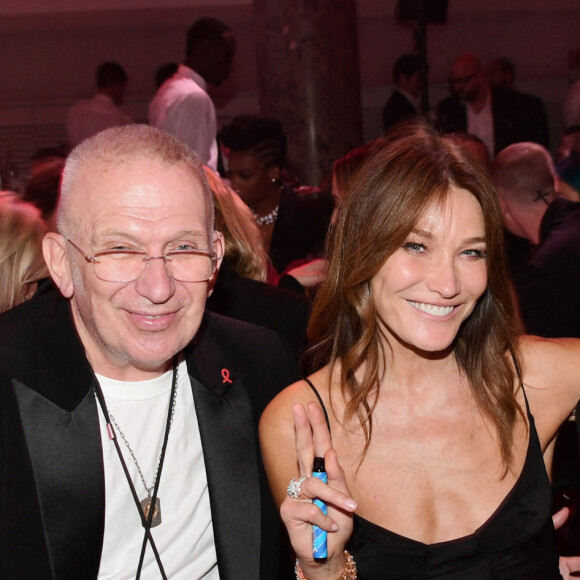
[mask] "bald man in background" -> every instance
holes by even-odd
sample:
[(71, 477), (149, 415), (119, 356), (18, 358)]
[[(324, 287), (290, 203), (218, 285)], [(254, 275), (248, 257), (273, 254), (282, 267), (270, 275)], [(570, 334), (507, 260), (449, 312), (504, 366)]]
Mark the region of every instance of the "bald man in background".
[(442, 131), (446, 133), (466, 132), (477, 136), (484, 142), (492, 158), (500, 151), (511, 144), (524, 141), (535, 142), (547, 147), (548, 143), (545, 115), (525, 105), (514, 91), (490, 87), (480, 60), (474, 53), (467, 52), (458, 56), (452, 64), (449, 80), (450, 96), (439, 103), (437, 109), (437, 121)]

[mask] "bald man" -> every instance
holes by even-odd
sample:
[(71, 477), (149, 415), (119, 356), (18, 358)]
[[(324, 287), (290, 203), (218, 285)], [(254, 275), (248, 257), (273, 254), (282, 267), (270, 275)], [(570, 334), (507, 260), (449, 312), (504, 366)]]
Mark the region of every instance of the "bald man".
[(261, 411), (274, 394), (297, 377), (292, 356), (275, 333), (203, 312), (223, 255), (223, 238), (214, 229), (212, 199), (199, 158), (175, 137), (141, 124), (104, 131), (79, 145), (66, 160), (57, 215), (58, 233), (48, 233), (44, 241), (44, 255), (58, 291), (32, 300), (0, 318), (0, 458), (0, 577), (15, 579), (48, 578), (92, 578), (253, 579), (277, 577), (277, 516), (265, 486), (256, 434)]
[(474, 53), (467, 52), (458, 56), (453, 62), (449, 79), (450, 96), (439, 103), (437, 109), (437, 120), (440, 127), (445, 133), (465, 132), (475, 135), (483, 141), (492, 157), (502, 149), (513, 143), (524, 141), (536, 142), (548, 147), (548, 135), (546, 117), (542, 104), (541, 109), (530, 106), (529, 101), (520, 99), (517, 92), (504, 89), (490, 88), (480, 60)]
[(528, 333), (549, 337), (580, 337), (580, 302), (576, 299), (580, 285), (580, 205), (558, 196), (558, 182), (552, 160), (548, 151), (539, 145), (530, 142), (511, 145), (499, 153), (492, 165), (492, 174), (499, 195), (505, 227), (514, 235), (524, 238), (537, 247), (529, 263), (524, 266), (514, 280), (515, 289), (519, 299), (522, 319)]

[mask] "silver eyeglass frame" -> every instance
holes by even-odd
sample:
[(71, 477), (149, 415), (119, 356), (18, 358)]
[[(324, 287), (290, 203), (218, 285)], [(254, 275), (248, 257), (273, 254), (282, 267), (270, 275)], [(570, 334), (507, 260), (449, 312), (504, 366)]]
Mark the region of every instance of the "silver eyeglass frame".
[[(193, 282), (178, 279), (171, 275), (167, 269), (167, 260), (171, 261), (171, 252), (168, 252), (168, 255), (154, 256), (149, 256), (145, 252), (138, 250), (123, 250), (123, 253), (127, 254), (143, 256), (144, 267), (139, 276), (128, 280), (119, 281), (103, 279), (94, 272), (99, 279), (106, 282), (123, 283), (133, 282), (139, 278), (143, 273), (151, 260), (162, 259), (166, 268), (167, 274), (173, 279), (181, 282), (192, 283), (207, 282), (213, 279), (217, 270), (216, 263), (218, 258), (214, 253), (203, 250), (187, 250), (188, 254), (203, 256), (210, 258), (212, 262), (212, 273), (210, 277)], [(81, 255), (88, 263), (96, 264), (100, 263), (98, 258), (103, 255), (109, 255), (119, 253), (119, 250), (103, 250), (96, 252), (95, 256), (90, 256), (85, 252), (68, 237), (63, 235), (63, 237), (74, 249), (78, 251)], [(222, 234), (216, 231), (220, 239)], [(185, 252), (174, 252), (177, 253), (187, 253)]]

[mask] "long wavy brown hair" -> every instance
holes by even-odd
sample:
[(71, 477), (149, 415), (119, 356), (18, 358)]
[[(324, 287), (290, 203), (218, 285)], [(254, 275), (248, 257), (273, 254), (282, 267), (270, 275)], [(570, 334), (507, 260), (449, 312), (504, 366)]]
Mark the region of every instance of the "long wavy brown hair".
[(328, 363), (332, 369), (340, 362), (340, 383), (343, 397), (347, 403), (342, 420), (346, 425), (354, 418), (358, 419), (366, 439), (362, 459), (366, 453), (372, 434), (372, 413), (377, 401), (378, 389), (385, 372), (384, 339), (376, 313), (370, 282), (388, 258), (401, 246), (427, 207), (432, 203), (443, 204), (452, 186), (471, 192), (481, 205), (485, 224), (488, 284), (470, 317), (462, 324), (452, 348), (460, 370), (467, 378), (478, 406), (493, 422), (497, 430), (502, 458), (507, 470), (512, 460), (513, 428), (518, 414), (524, 415), (514, 393), (516, 366), (520, 367), (512, 318), (514, 311), (510, 294), (504, 249), (502, 220), (495, 190), (486, 173), (465, 154), (460, 146), (423, 123), (411, 123), (395, 129), (376, 144), (348, 189), (327, 243), (329, 266), (327, 279), (317, 293), (309, 328), (309, 336), (317, 343), (311, 352), (316, 368)]

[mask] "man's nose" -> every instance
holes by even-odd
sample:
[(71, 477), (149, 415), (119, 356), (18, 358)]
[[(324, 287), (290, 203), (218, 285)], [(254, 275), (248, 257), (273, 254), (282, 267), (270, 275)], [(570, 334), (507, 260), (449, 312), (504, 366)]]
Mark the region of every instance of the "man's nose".
[(137, 290), (140, 294), (147, 298), (153, 303), (164, 303), (172, 296), (175, 291), (175, 281), (170, 275), (167, 263), (162, 255), (158, 257), (150, 257), (143, 272), (135, 282)]

